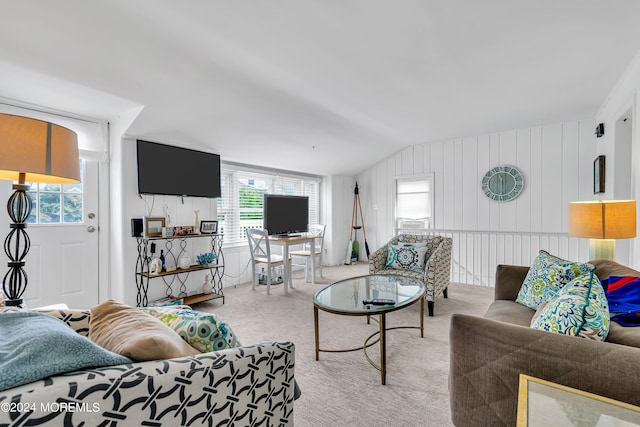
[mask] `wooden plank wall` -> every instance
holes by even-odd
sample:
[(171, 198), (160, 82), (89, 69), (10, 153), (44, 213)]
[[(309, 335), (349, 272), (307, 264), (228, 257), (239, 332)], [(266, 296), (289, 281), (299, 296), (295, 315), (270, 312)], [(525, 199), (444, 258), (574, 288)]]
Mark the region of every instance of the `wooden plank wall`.
[[(369, 245), (372, 249), (380, 246), (393, 237), (394, 179), (401, 176), (410, 176), (434, 173), (435, 228), (473, 231), (562, 233), (567, 231), (567, 205), (568, 201), (593, 199), (593, 161), (596, 155), (595, 121), (590, 119), (549, 125), (544, 125), (490, 134), (422, 144), (409, 147), (358, 175), (357, 179), (360, 189)], [(488, 199), (481, 190), (481, 177), (491, 168), (504, 164), (516, 166), (525, 176), (525, 189), (515, 201), (499, 203)], [(580, 256), (588, 257), (588, 248), (585, 253)]]

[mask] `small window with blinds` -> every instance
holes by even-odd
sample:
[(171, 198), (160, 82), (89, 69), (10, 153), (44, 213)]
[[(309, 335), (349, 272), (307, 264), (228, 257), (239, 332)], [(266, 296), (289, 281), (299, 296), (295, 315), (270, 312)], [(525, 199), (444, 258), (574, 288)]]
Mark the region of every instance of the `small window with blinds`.
[(246, 230), (250, 228), (263, 229), (263, 198), (265, 194), (299, 195), (309, 197), (309, 224), (319, 223), (319, 187), (320, 179), (313, 177), (277, 174), (273, 172), (232, 167), (223, 163), (221, 169), (221, 181), (222, 197), (218, 199), (217, 214), (219, 232), (224, 234), (225, 244), (234, 243), (243, 243), (247, 241)]
[(428, 176), (405, 178), (396, 178), (396, 185), (395, 226), (396, 230), (404, 230), (433, 228), (433, 176)]

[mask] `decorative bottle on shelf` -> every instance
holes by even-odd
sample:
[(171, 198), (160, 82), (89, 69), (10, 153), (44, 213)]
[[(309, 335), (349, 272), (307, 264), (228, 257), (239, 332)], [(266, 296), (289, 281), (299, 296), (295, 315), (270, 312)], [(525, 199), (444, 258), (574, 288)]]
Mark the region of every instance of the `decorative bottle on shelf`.
[(165, 258), (164, 254), (164, 250), (161, 250), (160, 258), (161, 264), (161, 271), (164, 272), (166, 271)]
[(204, 294), (208, 294), (213, 293), (213, 290), (211, 282), (209, 280), (209, 275), (207, 274), (205, 274), (203, 284), (203, 292)]
[(195, 216), (194, 234), (200, 234), (199, 214), (199, 212), (201, 211), (197, 210), (194, 210)]

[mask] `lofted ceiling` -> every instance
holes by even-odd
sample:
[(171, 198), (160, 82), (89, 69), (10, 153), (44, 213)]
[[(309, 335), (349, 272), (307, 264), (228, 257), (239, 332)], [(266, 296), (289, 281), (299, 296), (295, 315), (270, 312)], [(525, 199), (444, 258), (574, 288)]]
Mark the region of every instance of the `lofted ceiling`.
[(640, 47), (640, 0), (328, 0), (223, 1), (219, 0), (113, 0), (100, 2), (81, 0), (0, 0), (3, 18), (0, 27), (0, 96), (110, 121), (126, 110), (142, 105), (142, 111), (126, 133), (131, 136), (218, 152), (225, 160), (322, 175), (354, 175), (409, 145), (548, 123), (593, 117)]

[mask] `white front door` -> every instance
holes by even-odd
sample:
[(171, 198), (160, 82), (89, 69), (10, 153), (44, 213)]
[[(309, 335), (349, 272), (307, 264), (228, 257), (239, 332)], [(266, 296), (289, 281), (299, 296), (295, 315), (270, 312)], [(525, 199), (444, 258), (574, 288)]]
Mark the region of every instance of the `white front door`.
[[(27, 307), (32, 308), (54, 304), (63, 303), (72, 308), (88, 308), (99, 303), (98, 274), (99, 259), (98, 242), (99, 237), (98, 204), (98, 162), (94, 160), (84, 160), (82, 168), (82, 185), (73, 187), (66, 195), (64, 191), (46, 193), (48, 189), (56, 190), (55, 186), (49, 188), (41, 186), (40, 199), (34, 202), (34, 215), (39, 215), (37, 224), (29, 224), (26, 229), (31, 241), (31, 248), (26, 258), (25, 269), (28, 275), (28, 286), (23, 296)], [(65, 214), (65, 208), (58, 209), (58, 217), (48, 214), (46, 203), (67, 198), (76, 204), (71, 214)], [(77, 208), (78, 194), (82, 194), (82, 210)]]

